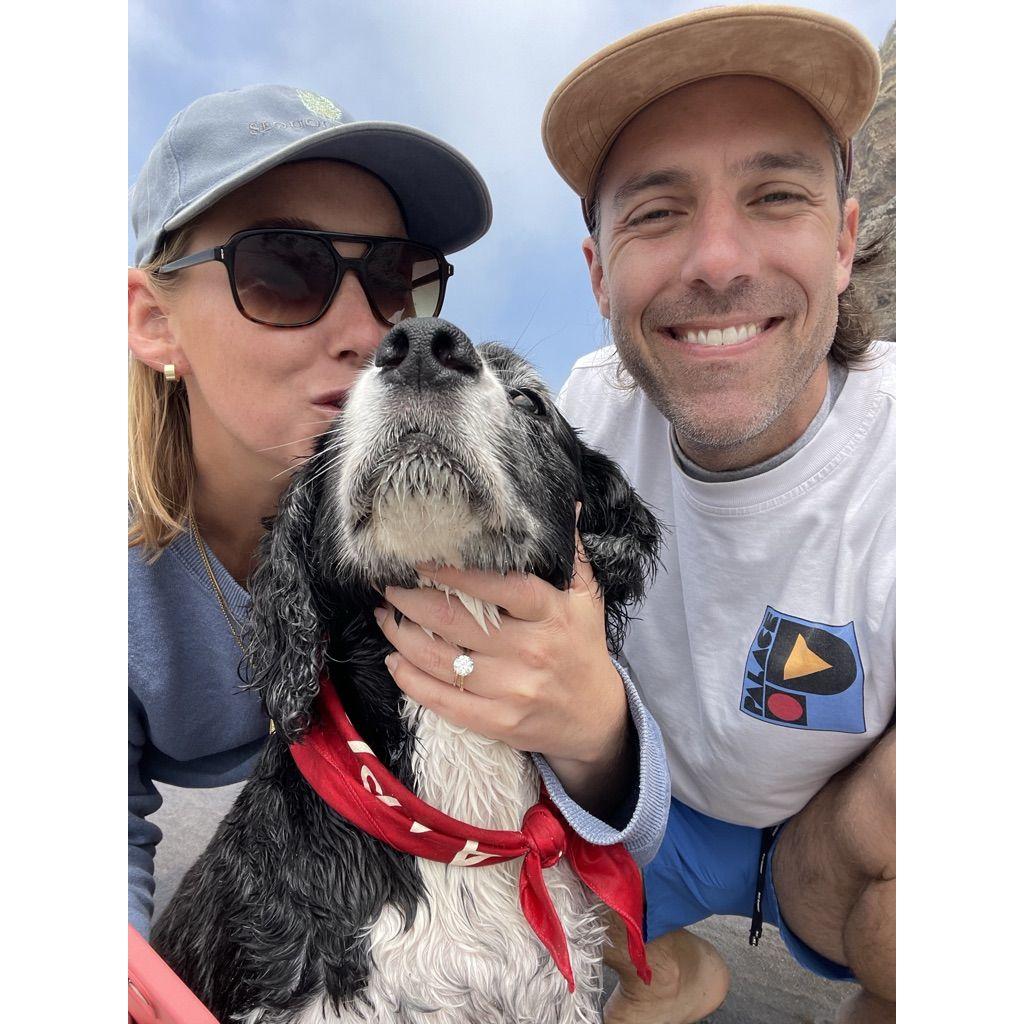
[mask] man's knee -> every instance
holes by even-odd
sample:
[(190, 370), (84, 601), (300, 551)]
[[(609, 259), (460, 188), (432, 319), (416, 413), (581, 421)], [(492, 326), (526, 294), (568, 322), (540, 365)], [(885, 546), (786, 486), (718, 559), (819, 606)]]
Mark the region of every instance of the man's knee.
[[(833, 777), (783, 831), (775, 859), (777, 881), (783, 881), (781, 888), (799, 890), (817, 880), (829, 886), (846, 877), (854, 886), (875, 879), (890, 879), (895, 873), (895, 729), (888, 732), (861, 758)], [(785, 884), (790, 875), (799, 880), (794, 886)]]
[[(862, 758), (836, 775), (783, 830), (773, 861), (773, 879), (781, 913), (788, 926), (813, 949), (838, 963), (850, 965), (860, 952), (851, 948), (849, 922), (859, 915), (858, 908), (873, 887), (895, 879), (895, 733), (890, 730)], [(875, 907), (887, 921), (886, 904)]]
[(895, 877), (896, 759), (895, 728), (884, 735), (864, 757), (844, 771), (836, 780), (839, 784), (834, 795), (835, 835), (851, 868), (863, 874), (866, 880), (888, 880)]
[(851, 767), (852, 771), (851, 782), (869, 796), (876, 805), (883, 806), (895, 816), (896, 751), (896, 735), (895, 728), (891, 728), (856, 762)]

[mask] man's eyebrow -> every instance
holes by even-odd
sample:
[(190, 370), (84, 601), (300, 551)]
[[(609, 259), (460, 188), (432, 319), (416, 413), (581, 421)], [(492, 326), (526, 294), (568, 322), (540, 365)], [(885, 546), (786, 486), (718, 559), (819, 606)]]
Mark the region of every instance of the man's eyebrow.
[(803, 171), (818, 177), (824, 177), (826, 172), (823, 163), (815, 157), (802, 151), (778, 152), (763, 151), (752, 155), (730, 166), (731, 174), (739, 176), (755, 171), (772, 171), (776, 170)]
[(613, 194), (612, 201), (613, 208), (618, 211), (627, 200), (639, 193), (651, 188), (666, 186), (684, 187), (692, 183), (692, 175), (682, 170), (670, 168), (665, 168), (637, 174), (629, 178), (618, 187)]

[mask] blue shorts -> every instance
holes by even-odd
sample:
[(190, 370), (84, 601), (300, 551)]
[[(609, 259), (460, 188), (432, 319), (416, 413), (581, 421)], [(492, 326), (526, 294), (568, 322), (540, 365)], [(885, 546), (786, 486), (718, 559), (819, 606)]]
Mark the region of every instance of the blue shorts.
[[(646, 894), (648, 940), (715, 915), (731, 915), (751, 918), (758, 878), (763, 830), (729, 823), (706, 816), (672, 798), (665, 839), (656, 857), (644, 870)], [(772, 876), (772, 859), (781, 828), (769, 850), (762, 904), (763, 921), (778, 927), (789, 952), (801, 966), (824, 978), (840, 981), (853, 981), (854, 977), (850, 970), (815, 952), (789, 929), (780, 914)]]

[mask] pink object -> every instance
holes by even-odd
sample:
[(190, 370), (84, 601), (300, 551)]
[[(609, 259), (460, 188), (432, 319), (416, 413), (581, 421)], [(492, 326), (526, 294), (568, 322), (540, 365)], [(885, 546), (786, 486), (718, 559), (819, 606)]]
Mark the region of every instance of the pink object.
[(128, 1004), (129, 1024), (217, 1024), (216, 1020), (203, 1004), (130, 923), (128, 929)]

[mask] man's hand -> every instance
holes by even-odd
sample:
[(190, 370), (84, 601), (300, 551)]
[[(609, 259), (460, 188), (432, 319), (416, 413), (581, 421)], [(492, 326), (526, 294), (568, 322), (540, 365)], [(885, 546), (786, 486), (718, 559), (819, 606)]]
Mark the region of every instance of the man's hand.
[[(543, 753), (572, 799), (597, 816), (616, 808), (630, 791), (635, 770), (624, 685), (607, 653), (603, 601), (578, 537), (573, 579), (568, 590), (561, 591), (532, 575), (487, 573), (470, 570), (420, 568), (420, 574), (502, 608), (501, 626), (484, 632), (458, 599), (434, 589), (387, 589), (384, 594), (391, 607), (377, 610), (378, 623), (397, 652), (386, 659), (389, 670), (401, 690), (451, 723), (501, 741), (517, 749)], [(461, 691), (454, 684), (453, 660), (466, 649), (475, 663)], [(393, 607), (405, 616), (397, 625)], [(435, 633), (432, 640), (419, 626)]]

